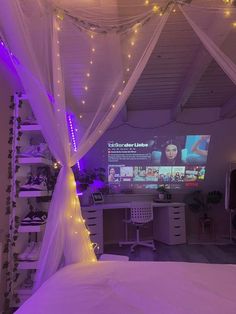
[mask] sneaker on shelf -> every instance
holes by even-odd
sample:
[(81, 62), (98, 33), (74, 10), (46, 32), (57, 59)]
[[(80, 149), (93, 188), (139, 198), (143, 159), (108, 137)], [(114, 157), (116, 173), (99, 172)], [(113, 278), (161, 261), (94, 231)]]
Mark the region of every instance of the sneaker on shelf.
[(47, 219), (47, 212), (41, 211), (36, 211), (34, 214), (31, 224), (34, 225), (42, 225), (46, 223)]
[(32, 115), (27, 117), (26, 118), (21, 124), (24, 125), (37, 125), (38, 124), (34, 116)]
[(47, 177), (45, 176), (40, 175), (36, 177), (35, 177), (30, 187), (30, 191), (46, 191), (48, 190), (47, 185)]
[(39, 259), (41, 246), (41, 242), (36, 242), (33, 248), (29, 254), (28, 253), (27, 260), (30, 261), (37, 261)]
[(47, 144), (45, 143), (39, 143), (41, 144), (37, 145), (36, 150), (34, 152), (34, 157), (40, 157), (48, 159), (50, 159), (50, 152)]
[(33, 286), (34, 283), (31, 276), (31, 272), (29, 272), (27, 276), (23, 282), (22, 281), (21, 287), (26, 289), (30, 289), (34, 287)]
[(31, 189), (31, 187), (34, 181), (35, 181), (35, 177), (33, 177), (32, 173), (29, 173), (27, 179), (26, 183), (21, 186), (20, 187), (20, 191), (30, 191)]
[(28, 225), (32, 225), (33, 219), (35, 215), (35, 212), (34, 211), (30, 211), (23, 219), (21, 222), (22, 227), (23, 226)]
[(31, 145), (29, 146), (21, 147), (20, 151), (17, 156), (20, 157), (34, 157), (34, 155), (37, 150), (37, 146), (35, 145)]
[(18, 260), (22, 261), (26, 261), (28, 260), (28, 256), (34, 248), (35, 244), (35, 242), (29, 242), (26, 248), (23, 252), (18, 255)]

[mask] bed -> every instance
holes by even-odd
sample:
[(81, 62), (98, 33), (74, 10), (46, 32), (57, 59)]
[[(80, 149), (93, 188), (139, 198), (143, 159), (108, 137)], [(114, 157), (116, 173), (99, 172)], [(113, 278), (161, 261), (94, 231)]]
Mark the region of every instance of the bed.
[(211, 314), (236, 314), (236, 265), (203, 264), (176, 262), (140, 262), (100, 261), (92, 264), (73, 264), (60, 270), (46, 282), (42, 285), (43, 286), (14, 313), (21, 314), (113, 314)]

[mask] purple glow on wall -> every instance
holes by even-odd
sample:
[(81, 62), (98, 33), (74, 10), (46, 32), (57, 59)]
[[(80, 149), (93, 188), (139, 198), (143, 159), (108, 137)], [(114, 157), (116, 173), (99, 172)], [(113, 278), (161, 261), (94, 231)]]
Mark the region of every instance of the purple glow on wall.
[(12, 54), (0, 36), (0, 58), (7, 66), (10, 71), (15, 75), (17, 75), (13, 62), (17, 62), (19, 65), (19, 62), (17, 58)]

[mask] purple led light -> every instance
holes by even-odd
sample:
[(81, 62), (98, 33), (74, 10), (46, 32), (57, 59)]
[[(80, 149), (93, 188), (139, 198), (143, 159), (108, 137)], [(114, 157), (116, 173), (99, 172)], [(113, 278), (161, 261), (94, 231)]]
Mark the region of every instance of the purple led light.
[[(77, 152), (77, 147), (74, 128), (72, 121), (72, 116), (69, 114), (67, 115), (69, 128), (72, 142), (73, 148), (74, 151)], [(78, 160), (77, 165), (78, 165), (78, 169), (80, 169), (80, 165)]]

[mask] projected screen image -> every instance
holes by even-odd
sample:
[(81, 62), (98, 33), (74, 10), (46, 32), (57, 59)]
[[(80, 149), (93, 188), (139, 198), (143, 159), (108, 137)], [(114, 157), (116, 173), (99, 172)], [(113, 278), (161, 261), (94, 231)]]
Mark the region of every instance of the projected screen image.
[(109, 184), (123, 188), (146, 189), (155, 189), (159, 186), (164, 186), (169, 189), (180, 189), (186, 187), (198, 187), (200, 183), (205, 179), (206, 164), (210, 139), (210, 135), (188, 135), (186, 136), (177, 136), (172, 138), (165, 136), (154, 136), (154, 137), (142, 142), (138, 140), (133, 142), (123, 142), (109, 141), (107, 144), (108, 168), (108, 180)]

